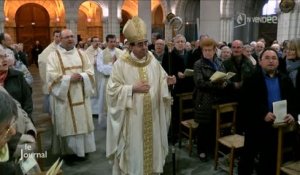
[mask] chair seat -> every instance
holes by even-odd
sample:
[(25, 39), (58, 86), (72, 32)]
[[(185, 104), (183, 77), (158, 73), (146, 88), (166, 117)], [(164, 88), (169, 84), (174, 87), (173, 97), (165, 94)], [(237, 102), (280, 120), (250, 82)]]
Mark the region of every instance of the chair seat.
[(244, 136), (242, 136), (237, 134), (233, 134), (235, 135), (230, 135), (219, 138), (218, 141), (222, 144), (230, 148), (240, 148), (244, 146)]
[(188, 128), (193, 128), (193, 129), (197, 128), (199, 124), (198, 123), (193, 120), (195, 119), (191, 119), (187, 120), (181, 121), (181, 124)]
[(281, 167), (281, 171), (289, 175), (299, 175), (300, 173), (300, 161), (296, 161), (298, 162), (289, 162), (285, 164)]

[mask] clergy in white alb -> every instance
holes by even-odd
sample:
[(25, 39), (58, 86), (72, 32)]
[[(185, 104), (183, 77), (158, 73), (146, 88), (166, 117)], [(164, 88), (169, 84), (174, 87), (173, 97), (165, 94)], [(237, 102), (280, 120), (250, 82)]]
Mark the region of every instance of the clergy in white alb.
[(57, 49), (57, 47), (60, 42), (60, 32), (59, 30), (55, 30), (53, 33), (53, 42), (48, 45), (42, 52), (42, 53), (38, 55), (38, 59), (39, 71), (40, 77), (42, 81), (42, 91), (44, 95), (44, 102), (43, 111), (48, 113), (50, 112), (49, 99), (49, 94), (47, 85), (46, 80), (46, 67), (49, 54)]
[(99, 115), (100, 111), (100, 100), (99, 94), (101, 83), (100, 77), (101, 77), (99, 72), (97, 71), (96, 66), (96, 59), (98, 56), (102, 51), (99, 47), (100, 42), (98, 37), (92, 37), (91, 40), (91, 46), (88, 47), (85, 51), (85, 52), (90, 60), (90, 62), (93, 66), (95, 77), (95, 82), (94, 93), (91, 97), (90, 99), (91, 99), (92, 114), (95, 115), (93, 114)]
[(106, 36), (106, 40), (107, 46), (98, 56), (96, 61), (97, 65), (97, 72), (99, 72), (100, 79), (99, 86), (100, 84), (99, 92), (99, 96), (100, 108), (98, 116), (98, 122), (101, 126), (105, 126), (106, 124), (107, 111), (106, 94), (106, 86), (112, 70), (113, 64), (116, 60), (121, 55), (122, 51), (121, 49), (116, 48), (116, 36), (111, 34), (110, 34)]
[(94, 74), (93, 68), (86, 54), (76, 49), (75, 46), (74, 36), (71, 30), (66, 29), (62, 31), (60, 36), (61, 42), (56, 51), (51, 53), (48, 58), (47, 67), (47, 82), (49, 90), (52, 114), (54, 119), (54, 133), (58, 138), (57, 142), (54, 142), (53, 149), (53, 153), (60, 153), (64, 155), (76, 154), (79, 157), (84, 157), (85, 153), (94, 152), (96, 149), (94, 135), (94, 129), (90, 101), (90, 97), (93, 92)]
[(163, 168), (168, 151), (168, 141), (167, 136), (171, 114), (171, 96), (168, 89), (168, 84), (174, 84), (176, 81), (175, 77), (169, 77), (159, 63), (147, 49), (146, 32), (145, 24), (139, 17), (134, 17), (124, 25), (123, 33), (130, 43), (131, 52), (125, 52), (114, 64), (112, 72), (107, 85), (107, 102), (108, 106), (107, 123), (107, 129), (106, 156), (113, 161), (113, 175), (148, 175), (163, 173)]

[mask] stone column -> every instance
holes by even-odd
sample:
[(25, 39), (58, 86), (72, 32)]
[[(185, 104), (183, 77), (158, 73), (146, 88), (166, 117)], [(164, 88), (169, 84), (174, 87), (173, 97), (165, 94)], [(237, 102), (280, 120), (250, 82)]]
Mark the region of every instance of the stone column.
[(296, 4), (294, 8), (291, 12), (287, 13), (283, 13), (278, 10), (278, 17), (277, 36), (277, 40), (281, 42), (282, 42), (285, 40), (289, 40), (294, 38), (299, 37), (300, 33), (300, 23), (298, 17), (299, 19), (300, 12), (299, 8), (300, 4), (300, 0), (296, 0), (295, 2)]
[(77, 3), (80, 1), (73, 1), (73, 4), (70, 3), (72, 2), (67, 1), (65, 5), (66, 19), (66, 28), (71, 30), (73, 33), (75, 38), (75, 43), (77, 43), (77, 33), (78, 33), (77, 29), (78, 15), (78, 11), (80, 3)]
[(1, 1), (0, 4), (0, 33), (3, 33), (4, 31), (5, 22), (4, 7), (4, 1)]
[(220, 16), (221, 18), (220, 11), (220, 0), (215, 0), (211, 1), (200, 1), (200, 33), (203, 34), (207, 34), (211, 37), (218, 41), (220, 40)]
[(151, 8), (151, 1), (149, 0), (141, 0), (139, 1), (138, 2), (138, 16), (145, 21), (147, 30), (147, 37), (148, 41), (151, 41), (152, 26), (152, 22), (151, 15), (152, 17)]
[(118, 1), (109, 1), (109, 32), (110, 34), (114, 34), (118, 37), (116, 38), (120, 38), (120, 23), (117, 15), (118, 13)]
[(233, 0), (225, 0), (220, 2), (223, 4), (221, 4), (222, 10), (221, 8), (220, 31), (220, 41), (232, 42), (233, 38), (234, 24), (234, 13), (233, 15), (234, 8), (234, 4)]
[(67, 23), (66, 24), (67, 29), (70, 29), (72, 31), (75, 38), (73, 39), (75, 39), (75, 43), (77, 43), (77, 18), (75, 19), (70, 18), (72, 19), (66, 19)]
[(233, 18), (221, 18), (220, 23), (220, 41), (226, 41), (228, 44), (228, 42), (232, 42), (233, 40), (233, 27), (234, 23)]
[(109, 17), (104, 17), (104, 15), (102, 19), (103, 33), (103, 42), (105, 42), (105, 39), (107, 35), (107, 34), (111, 33), (109, 31)]

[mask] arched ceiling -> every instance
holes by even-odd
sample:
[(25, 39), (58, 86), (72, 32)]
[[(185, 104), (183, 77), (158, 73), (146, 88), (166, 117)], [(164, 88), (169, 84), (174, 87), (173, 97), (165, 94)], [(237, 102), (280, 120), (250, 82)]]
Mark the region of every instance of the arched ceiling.
[(4, 3), (4, 14), (8, 23), (10, 21), (15, 21), (15, 15), (17, 10), (23, 5), (29, 3), (35, 3), (40, 5), (44, 7), (47, 11), (50, 17), (50, 21), (61, 21), (65, 19), (65, 13), (64, 6), (62, 0), (38, 0), (25, 0), (27, 1), (21, 0), (5, 0)]
[[(138, 16), (138, 0), (124, 0), (123, 4), (122, 9), (123, 10), (130, 14), (132, 16)], [(160, 0), (151, 0), (151, 11), (152, 11), (158, 7), (156, 6), (159, 6), (161, 2)]]
[[(102, 15), (102, 9), (100, 5), (93, 1), (87, 1), (83, 2), (80, 6), (79, 9), (80, 10), (86, 14), (87, 18), (92, 19), (96, 19), (100, 17), (101, 19)], [(100, 13), (99, 15), (98, 17), (98, 13)]]

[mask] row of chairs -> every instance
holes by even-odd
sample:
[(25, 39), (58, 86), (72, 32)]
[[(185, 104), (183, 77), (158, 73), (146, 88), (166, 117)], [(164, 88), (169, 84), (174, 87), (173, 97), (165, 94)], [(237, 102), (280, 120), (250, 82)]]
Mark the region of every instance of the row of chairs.
[[(212, 106), (216, 113), (216, 137), (214, 159), (214, 168), (217, 169), (219, 164), (219, 155), (222, 155), (229, 160), (229, 167), (220, 166), (221, 168), (226, 170), (231, 175), (233, 174), (235, 154), (235, 150), (242, 148), (244, 145), (244, 136), (236, 134), (236, 121), (237, 109), (238, 103), (234, 102), (233, 103), (229, 103)], [(198, 123), (194, 121), (193, 110), (193, 105), (188, 106), (185, 104), (191, 104), (193, 99), (192, 93), (183, 93), (176, 96), (179, 98), (179, 113), (180, 117), (179, 138), (179, 147), (181, 147), (181, 137), (184, 136), (188, 138), (188, 142), (187, 146), (189, 151), (189, 155), (191, 156), (193, 148), (193, 141), (195, 141), (196, 132), (198, 125)], [(290, 167), (300, 167), (300, 162), (295, 162), (289, 163), (285, 165), (281, 165), (282, 161), (282, 144), (284, 127), (282, 126), (278, 127), (277, 125), (279, 134), (278, 135), (278, 141), (277, 174), (275, 175), (279, 175), (281, 171), (285, 172), (286, 174), (293, 175)], [(226, 154), (220, 150), (221, 146), (225, 147), (229, 149), (229, 154)]]

